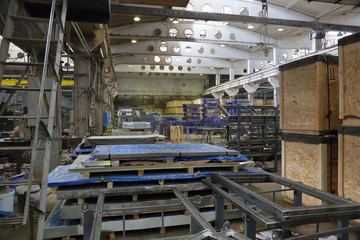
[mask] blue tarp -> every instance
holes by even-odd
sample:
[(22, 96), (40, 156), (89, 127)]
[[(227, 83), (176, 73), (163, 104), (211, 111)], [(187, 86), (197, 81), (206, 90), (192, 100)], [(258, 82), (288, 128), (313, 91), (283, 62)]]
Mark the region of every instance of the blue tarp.
[[(220, 172), (213, 169), (206, 170), (202, 171), (197, 174), (192, 174), (184, 173), (178, 170), (170, 173), (154, 173), (150, 171), (146, 172), (144, 176), (139, 176), (135, 173), (124, 172), (122, 173), (105, 173), (99, 174), (89, 179), (83, 179), (83, 173), (68, 173), (69, 164), (64, 166), (59, 166), (52, 171), (49, 175), (48, 182), (48, 187), (57, 187), (67, 185), (79, 184), (84, 183), (89, 183), (102, 181), (117, 182), (136, 182), (145, 181), (164, 180), (187, 179), (194, 179), (209, 176), (213, 173)], [(242, 173), (265, 172), (261, 169), (252, 167), (247, 167), (238, 170)], [(220, 171), (223, 173), (230, 173), (230, 171)]]

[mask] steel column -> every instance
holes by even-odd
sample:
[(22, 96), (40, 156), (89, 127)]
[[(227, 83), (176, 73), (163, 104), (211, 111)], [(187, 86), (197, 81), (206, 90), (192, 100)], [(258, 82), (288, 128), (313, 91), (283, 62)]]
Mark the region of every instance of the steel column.
[(255, 240), (256, 238), (256, 222), (250, 217), (246, 214), (243, 214), (242, 217), (244, 221), (244, 232), (245, 236), (251, 239)]
[(302, 192), (300, 191), (294, 190), (294, 207), (298, 207), (302, 206)]
[(214, 192), (215, 198), (215, 227), (216, 231), (221, 231), (222, 228), (225, 220), (224, 215), (224, 198), (219, 195), (215, 193)]
[[(346, 228), (350, 225), (349, 224), (347, 220), (345, 221), (338, 221), (338, 228)], [(349, 238), (349, 233), (341, 233), (340, 235), (339, 233), (338, 239), (341, 240), (348, 240)]]

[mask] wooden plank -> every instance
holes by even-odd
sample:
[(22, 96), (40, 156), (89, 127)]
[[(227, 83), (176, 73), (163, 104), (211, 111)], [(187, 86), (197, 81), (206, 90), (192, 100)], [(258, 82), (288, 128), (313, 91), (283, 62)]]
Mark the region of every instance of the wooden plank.
[(339, 119), (344, 119), (344, 77), (346, 69), (344, 69), (344, 51), (343, 46), (338, 46), (339, 62)]
[(339, 154), (338, 159), (339, 157), (338, 166), (338, 195), (342, 197), (344, 197), (344, 135), (342, 134), (338, 134), (339, 149), (338, 154)]
[[(324, 116), (323, 115), (323, 111), (324, 107), (323, 102), (323, 91), (324, 83), (323, 85), (324, 80), (321, 76), (321, 62), (317, 62), (313, 65), (315, 65), (316, 71), (315, 70), (316, 78), (311, 80), (315, 80), (316, 87), (315, 92), (315, 99), (316, 97), (315, 106), (315, 126), (316, 126), (314, 130), (319, 131), (323, 130), (322, 127), (323, 122), (322, 120)], [(306, 101), (306, 98), (301, 100)], [(301, 115), (304, 112), (300, 112)]]
[(75, 168), (69, 168), (69, 172), (74, 172), (72, 173), (79, 172), (85, 173), (96, 172), (122, 172), (126, 171), (155, 170), (176, 169), (180, 169), (203, 168), (228, 168), (226, 167), (232, 168), (239, 165), (246, 165), (249, 163), (245, 162), (232, 162), (228, 163), (218, 163), (196, 164), (172, 164), (162, 165), (161, 167), (157, 165), (135, 166), (131, 166), (109, 167), (97, 167)]
[(279, 75), (280, 81), (280, 129), (284, 129), (283, 123), (285, 120), (283, 119), (285, 119), (283, 114), (282, 114), (284, 111), (284, 75), (284, 71), (280, 71), (280, 77)]

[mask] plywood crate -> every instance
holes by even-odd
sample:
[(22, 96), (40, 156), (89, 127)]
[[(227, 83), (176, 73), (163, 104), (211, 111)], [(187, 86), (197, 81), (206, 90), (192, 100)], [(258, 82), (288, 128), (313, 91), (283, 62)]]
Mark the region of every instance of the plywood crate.
[[(337, 194), (337, 189), (338, 185), (337, 180), (338, 152), (337, 135), (318, 136), (312, 135), (288, 134), (283, 134), (282, 149), (282, 176), (289, 179), (294, 180), (318, 189)], [(312, 197), (308, 195), (303, 194), (303, 205), (320, 205), (322, 204), (321, 200)], [(284, 194), (285, 200), (293, 200), (293, 192), (289, 191)]]
[(172, 100), (174, 101), (170, 101), (166, 103), (166, 108), (178, 108), (183, 106), (183, 104), (190, 104), (193, 102), (190, 100)]
[(339, 153), (338, 172), (339, 178), (338, 185), (338, 189), (339, 196), (352, 199), (353, 201), (360, 202), (360, 120), (358, 120), (357, 126), (341, 126), (339, 129)]
[(338, 41), (339, 49), (339, 71), (340, 95), (339, 99), (340, 103), (340, 109), (339, 114), (341, 119), (345, 119), (350, 118), (360, 119), (360, 64), (360, 33), (357, 33), (350, 36), (342, 38)]
[(262, 99), (255, 99), (254, 101), (254, 105), (264, 105), (264, 100)]
[(183, 111), (182, 105), (181, 107), (173, 108), (166, 108), (165, 110), (165, 114), (168, 115), (180, 115), (184, 112)]
[(280, 66), (280, 80), (281, 100), (280, 105), (281, 109), (280, 120), (280, 126), (283, 132), (294, 131), (308, 131), (304, 134), (324, 134), (330, 131), (336, 131), (341, 123), (339, 116), (339, 93), (338, 58), (334, 56), (318, 55)]

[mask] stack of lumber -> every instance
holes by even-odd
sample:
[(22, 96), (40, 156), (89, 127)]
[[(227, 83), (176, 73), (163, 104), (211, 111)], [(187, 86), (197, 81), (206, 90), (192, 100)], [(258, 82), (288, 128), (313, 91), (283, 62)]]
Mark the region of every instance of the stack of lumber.
[(340, 39), (338, 43), (339, 47), (340, 93), (339, 102), (340, 100), (340, 117), (343, 121), (342, 125), (339, 129), (339, 178), (338, 187), (340, 196), (346, 198), (350, 198), (354, 201), (360, 202), (360, 163), (359, 159), (360, 155), (360, 76), (360, 33), (358, 33), (353, 35)]
[[(104, 211), (129, 208), (126, 212), (126, 230), (138, 230), (146, 228), (161, 228), (161, 214), (165, 216), (165, 226), (189, 225), (189, 214), (172, 193), (172, 189), (176, 188), (191, 200), (195, 195), (199, 195), (201, 199), (200, 209), (209, 221), (215, 220), (214, 200), (205, 184), (200, 181), (215, 172), (258, 172), (262, 170), (247, 166), (254, 164), (236, 151), (207, 144), (144, 144), (142, 145), (99, 145), (91, 155), (80, 155), (72, 165), (59, 166), (50, 173), (48, 184), (61, 202), (54, 209), (45, 228), (46, 236), (57, 237), (75, 236), (81, 234), (82, 225), (81, 218), (81, 207), (84, 202), (92, 209), (96, 206), (96, 199), (100, 193), (106, 193)], [(123, 213), (109, 215), (104, 213), (102, 229), (108, 231), (121, 231), (123, 224)], [(226, 202), (227, 210), (225, 214), (226, 219), (241, 218), (241, 212), (236, 209), (232, 210), (231, 204)], [(137, 207), (145, 206), (152, 206), (152, 211), (137, 211)], [(160, 205), (175, 205), (179, 205), (162, 211)], [(160, 209), (154, 209), (158, 204)]]
[(192, 101), (190, 100), (174, 100), (166, 103), (165, 115), (177, 115), (182, 116), (183, 112), (183, 104), (192, 104)]
[[(337, 130), (341, 123), (339, 116), (339, 88), (338, 65), (338, 58), (334, 56), (316, 55), (280, 66), (281, 108), (280, 127), (283, 133), (282, 150), (282, 172), (283, 176), (292, 180), (298, 181), (319, 189), (337, 194)], [(303, 201), (303, 205), (317, 205), (322, 203), (318, 200), (309, 196), (304, 196)], [(284, 195), (291, 200), (293, 197), (291, 192)]]

